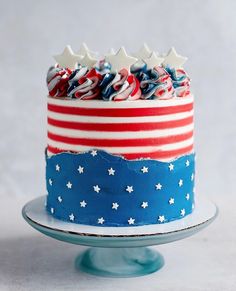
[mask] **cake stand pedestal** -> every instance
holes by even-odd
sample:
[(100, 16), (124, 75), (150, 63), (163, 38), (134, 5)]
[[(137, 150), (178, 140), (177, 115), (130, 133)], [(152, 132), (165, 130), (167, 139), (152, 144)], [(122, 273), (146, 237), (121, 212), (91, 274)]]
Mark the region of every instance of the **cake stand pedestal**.
[(90, 274), (108, 277), (133, 277), (140, 276), (152, 273), (160, 269), (164, 264), (164, 258), (160, 253), (146, 246), (165, 244), (191, 236), (209, 225), (217, 216), (218, 210), (215, 204), (204, 198), (198, 198), (193, 213), (182, 219), (163, 224), (150, 225), (133, 227), (104, 227), (83, 225), (60, 221), (48, 214), (45, 208), (45, 195), (29, 202), (22, 208), (22, 214), (25, 220), (34, 228), (44, 234), (53, 238), (69, 243), (88, 246), (92, 246), (77, 257), (75, 261), (75, 267)]

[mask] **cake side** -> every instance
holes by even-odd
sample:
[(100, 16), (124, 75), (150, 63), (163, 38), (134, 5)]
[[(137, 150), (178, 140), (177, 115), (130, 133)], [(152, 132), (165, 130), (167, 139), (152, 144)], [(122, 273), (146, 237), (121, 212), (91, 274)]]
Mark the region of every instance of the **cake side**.
[(101, 100), (88, 101), (60, 99), (48, 97), (48, 155), (68, 151), (81, 153), (93, 149), (97, 149), (106, 151), (112, 154), (118, 155), (130, 160), (142, 158), (148, 158), (166, 161), (176, 158), (179, 156), (193, 152), (193, 96), (183, 98), (174, 98), (167, 100), (143, 100), (120, 102), (105, 102)]
[(131, 161), (100, 151), (93, 150), (82, 154), (63, 153), (55, 155), (46, 158), (47, 162), (46, 173), (48, 195), (47, 202), (47, 210), (55, 217), (65, 221), (90, 225), (103, 226), (132, 226), (161, 223), (165, 223), (182, 218), (192, 212), (194, 205), (194, 154), (186, 155), (175, 160), (169, 163), (152, 160), (147, 160)]

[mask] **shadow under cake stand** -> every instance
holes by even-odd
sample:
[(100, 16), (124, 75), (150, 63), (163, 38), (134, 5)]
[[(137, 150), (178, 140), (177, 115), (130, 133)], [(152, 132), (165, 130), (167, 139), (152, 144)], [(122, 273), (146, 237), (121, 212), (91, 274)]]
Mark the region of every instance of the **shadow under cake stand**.
[(129, 227), (109, 227), (91, 226), (72, 223), (61, 221), (51, 216), (45, 209), (45, 203), (46, 195), (35, 199), (27, 203), (22, 210), (22, 214), (25, 220), (34, 228), (44, 234), (53, 238), (69, 243), (80, 245), (92, 246), (77, 257), (75, 261), (75, 266), (81, 270), (91, 274), (109, 277), (131, 277), (140, 276), (152, 273), (160, 269), (164, 264), (164, 258), (160, 253), (152, 249), (145, 247), (147, 246), (158, 245), (168, 243), (186, 238), (198, 232), (210, 224), (217, 216), (218, 210), (215, 204), (202, 197), (197, 199), (193, 213), (182, 219), (163, 224)]

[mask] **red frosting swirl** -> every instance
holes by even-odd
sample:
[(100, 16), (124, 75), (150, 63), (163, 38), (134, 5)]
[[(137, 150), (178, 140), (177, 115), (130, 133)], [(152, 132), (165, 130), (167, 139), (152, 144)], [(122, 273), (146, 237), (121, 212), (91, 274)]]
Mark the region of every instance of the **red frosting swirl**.
[(70, 69), (66, 68), (60, 68), (56, 66), (57, 67), (50, 67), (47, 74), (47, 83), (49, 94), (50, 96), (54, 97), (58, 97), (67, 96), (67, 90), (69, 86), (68, 81), (70, 76), (72, 72)]

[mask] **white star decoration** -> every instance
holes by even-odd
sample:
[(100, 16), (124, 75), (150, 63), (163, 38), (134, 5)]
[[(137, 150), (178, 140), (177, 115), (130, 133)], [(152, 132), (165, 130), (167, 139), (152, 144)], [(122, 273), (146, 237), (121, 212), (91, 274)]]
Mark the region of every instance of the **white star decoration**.
[(98, 222), (96, 223), (100, 224), (103, 224), (105, 221), (103, 217), (99, 218), (98, 217)]
[(166, 216), (162, 215), (158, 217), (158, 221), (162, 223), (163, 222), (165, 221), (165, 217)]
[(183, 186), (183, 180), (181, 178), (178, 183), (179, 187)]
[(145, 209), (146, 208), (148, 207), (148, 202), (142, 202), (141, 207)]
[(131, 193), (135, 190), (133, 190), (133, 186), (127, 186), (126, 189), (127, 192)]
[(54, 58), (59, 65), (60, 67), (64, 68), (75, 69), (75, 68), (77, 64), (81, 59), (82, 57), (79, 55), (74, 54), (74, 53), (69, 45), (67, 45), (64, 50), (62, 54), (60, 55), (55, 55)]
[(68, 189), (71, 189), (72, 188), (72, 184), (69, 180), (68, 183), (66, 185)]
[(60, 171), (60, 166), (58, 164), (55, 166), (56, 170), (56, 171)]
[(105, 60), (111, 64), (111, 71), (114, 73), (118, 72), (122, 69), (125, 68), (129, 71), (130, 70), (130, 66), (137, 62), (138, 60), (138, 59), (127, 55), (127, 54), (124, 47), (121, 47), (118, 52), (114, 55), (107, 55), (105, 58)]
[(51, 207), (50, 211), (52, 215), (54, 212), (54, 208)]
[(157, 56), (155, 52), (152, 52), (150, 56), (151, 57), (145, 58), (142, 60), (147, 64), (147, 68), (149, 69), (153, 69), (156, 66), (160, 66), (164, 60), (164, 58), (160, 57)]
[(170, 171), (173, 171), (174, 170), (174, 166), (171, 162), (169, 165), (170, 166), (168, 166)]
[(98, 185), (94, 185), (96, 186), (93, 186), (94, 191), (98, 193), (99, 193), (101, 189)]
[(135, 218), (134, 220), (131, 216), (128, 220), (128, 224), (131, 225), (133, 225), (135, 222)]
[(97, 54), (97, 53), (90, 50), (86, 44), (87, 43), (82, 43), (82, 46), (81, 44), (80, 48), (76, 53), (76, 54), (81, 56), (85, 56), (86, 53), (88, 53), (92, 56), (98, 55)]
[(188, 200), (190, 199), (190, 194), (189, 193), (187, 194), (186, 195), (185, 197), (187, 201)]
[(194, 202), (192, 205), (192, 211), (195, 207)]
[(185, 164), (187, 168), (190, 164), (190, 163), (188, 159)]
[(185, 209), (181, 209), (181, 216), (185, 216)]
[(152, 52), (146, 43), (143, 44), (143, 45), (137, 53), (133, 54), (133, 56), (141, 60), (147, 58), (149, 58)]
[(85, 201), (86, 200), (84, 200), (80, 202), (80, 207), (85, 208), (87, 204)]
[(57, 198), (60, 203), (62, 202), (62, 200), (61, 196), (57, 196), (59, 197)]
[(165, 59), (163, 63), (165, 66), (169, 66), (174, 68), (176, 69), (181, 68), (183, 64), (187, 61), (187, 58), (182, 56), (178, 54), (177, 53), (174, 47), (172, 47), (169, 51), (167, 55), (166, 54)]
[(92, 149), (91, 154), (93, 157), (97, 155), (97, 150), (93, 150)]
[(192, 173), (191, 177), (191, 181), (195, 180), (194, 179), (194, 174)]
[(162, 189), (162, 185), (159, 183), (155, 185), (156, 189), (157, 190), (161, 190)]
[(52, 179), (49, 179), (49, 183), (51, 187), (53, 183)]
[(141, 169), (142, 172), (144, 173), (148, 173), (148, 167), (143, 166)]
[(119, 206), (120, 205), (116, 202), (114, 203), (112, 203), (112, 209), (113, 209), (117, 210)]
[(114, 177), (115, 171), (113, 168), (111, 168), (109, 169), (108, 170), (109, 175), (113, 175)]
[(75, 218), (73, 213), (72, 212), (69, 216), (69, 219), (72, 221), (74, 221), (74, 217)]
[(174, 204), (175, 201), (174, 198), (170, 198), (168, 202), (169, 202), (170, 205)]
[(95, 58), (91, 57), (91, 56), (87, 51), (85, 55), (80, 61), (79, 60), (80, 65), (85, 66), (89, 68), (93, 67), (97, 62), (97, 60)]
[(84, 171), (84, 167), (83, 167), (79, 165), (79, 168), (77, 169), (80, 174), (82, 174)]

